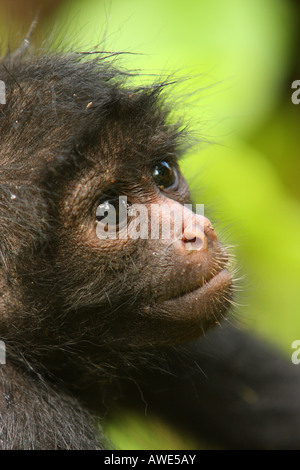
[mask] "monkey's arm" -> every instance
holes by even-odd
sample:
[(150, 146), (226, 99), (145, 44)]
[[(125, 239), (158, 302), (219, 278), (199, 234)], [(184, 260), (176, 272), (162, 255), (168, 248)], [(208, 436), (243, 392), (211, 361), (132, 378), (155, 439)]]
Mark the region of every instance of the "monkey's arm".
[(291, 449), (300, 448), (300, 371), (279, 353), (258, 340), (234, 328), (227, 326), (211, 332), (204, 338), (189, 345), (187, 349), (180, 348), (177, 354), (172, 355), (170, 369), (173, 375), (154, 372), (148, 375), (147, 383), (141, 386), (143, 398), (147, 403), (149, 413), (154, 411), (166, 417), (173, 423), (201, 437), (210, 439), (223, 447), (234, 448), (267, 449), (274, 448)]

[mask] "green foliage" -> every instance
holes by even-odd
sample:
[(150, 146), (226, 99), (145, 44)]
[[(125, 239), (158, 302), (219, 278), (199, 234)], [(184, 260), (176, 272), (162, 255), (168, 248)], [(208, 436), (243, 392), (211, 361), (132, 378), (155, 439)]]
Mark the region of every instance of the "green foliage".
[[(112, 443), (119, 444), (121, 449), (126, 450), (141, 450), (145, 449), (154, 450), (188, 450), (199, 449), (199, 442), (196, 443), (190, 436), (180, 434), (157, 418), (154, 417), (144, 416), (130, 412), (119, 411), (115, 416), (115, 418), (106, 423), (105, 431)], [(206, 444), (203, 448), (207, 448)]]

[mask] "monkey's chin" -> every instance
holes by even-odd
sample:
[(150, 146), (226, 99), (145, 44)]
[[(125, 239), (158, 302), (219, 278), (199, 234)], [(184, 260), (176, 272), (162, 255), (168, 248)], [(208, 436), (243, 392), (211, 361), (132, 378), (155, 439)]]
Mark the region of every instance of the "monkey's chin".
[(216, 324), (225, 317), (232, 303), (233, 287), (233, 281), (231, 273), (224, 268), (208, 281), (200, 286), (178, 296), (164, 301), (163, 305), (167, 312), (172, 312), (172, 317), (182, 322), (182, 324), (187, 323), (200, 327), (202, 333), (208, 328)]

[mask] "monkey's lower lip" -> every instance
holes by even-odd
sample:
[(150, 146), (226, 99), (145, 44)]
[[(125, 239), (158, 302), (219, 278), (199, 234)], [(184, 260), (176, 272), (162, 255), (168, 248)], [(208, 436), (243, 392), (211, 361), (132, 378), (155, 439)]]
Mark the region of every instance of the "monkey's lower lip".
[(227, 269), (223, 269), (208, 280), (193, 288), (189, 290), (185, 291), (177, 296), (173, 297), (173, 299), (184, 298), (182, 297), (193, 295), (194, 293), (202, 291), (203, 293), (220, 289), (229, 283), (231, 284), (232, 280), (232, 275)]
[(230, 305), (232, 294), (232, 275), (227, 269), (223, 269), (209, 280), (190, 291), (186, 291), (177, 296), (164, 301), (163, 303), (166, 310), (171, 312), (178, 317), (184, 317), (189, 316), (189, 318), (196, 317), (205, 317), (208, 322), (210, 317), (215, 320), (218, 320), (224, 316)]

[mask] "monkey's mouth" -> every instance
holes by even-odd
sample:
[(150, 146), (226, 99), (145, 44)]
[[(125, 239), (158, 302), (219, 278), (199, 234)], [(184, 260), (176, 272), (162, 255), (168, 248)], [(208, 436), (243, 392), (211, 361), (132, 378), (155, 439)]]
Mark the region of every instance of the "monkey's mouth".
[(203, 281), (189, 290), (186, 290), (169, 299), (163, 301), (164, 308), (179, 317), (185, 317), (203, 319), (206, 323), (217, 322), (224, 317), (228, 309), (231, 305), (233, 290), (233, 280), (232, 275), (229, 270), (224, 268), (208, 279)]
[(230, 272), (226, 269), (222, 269), (215, 274), (209, 277), (208, 279), (204, 280), (198, 285), (181, 293), (177, 296), (172, 298), (182, 298), (185, 296), (189, 296), (195, 292), (202, 293), (221, 289), (229, 283), (232, 283), (232, 276)]

